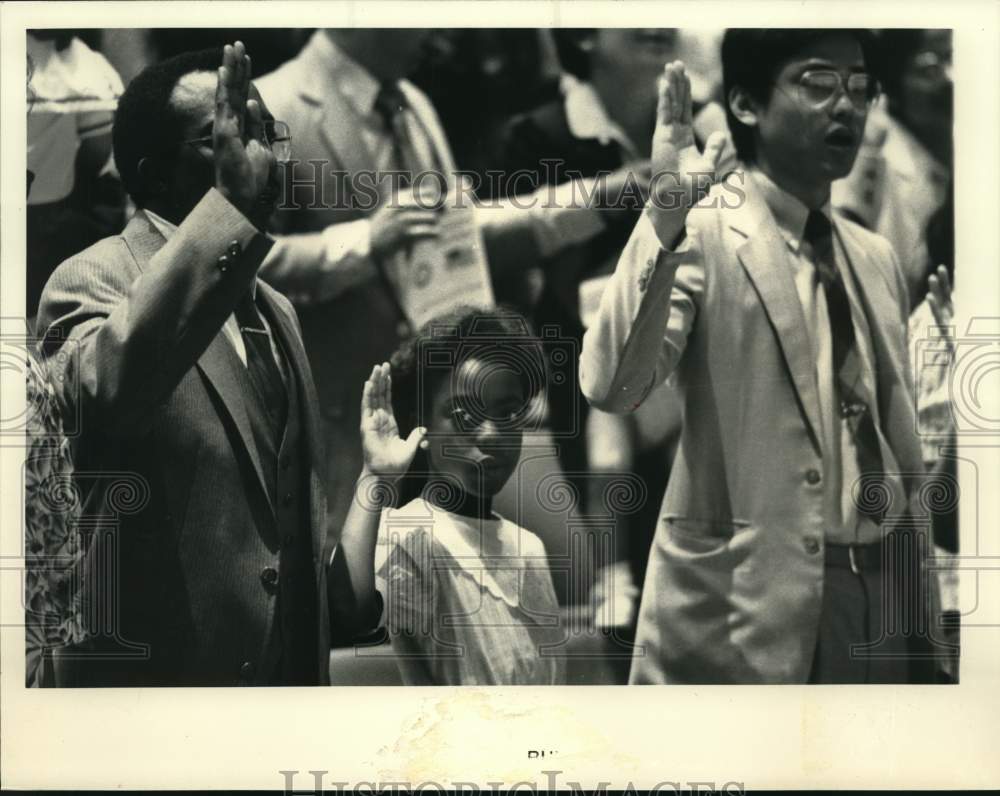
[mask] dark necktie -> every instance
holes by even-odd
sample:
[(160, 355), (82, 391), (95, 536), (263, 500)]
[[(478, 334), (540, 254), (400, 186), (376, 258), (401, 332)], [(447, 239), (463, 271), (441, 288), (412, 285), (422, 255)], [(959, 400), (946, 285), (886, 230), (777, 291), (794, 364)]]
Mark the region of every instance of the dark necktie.
[[(816, 269), (825, 294), (832, 341), (833, 364), (835, 377), (834, 382), (840, 417), (847, 423), (855, 444), (858, 468), (863, 482), (861, 494), (865, 493), (865, 487), (879, 487), (885, 479), (884, 468), (875, 421), (870, 408), (873, 400), (862, 378), (862, 365), (851, 314), (850, 304), (842, 276), (836, 265), (831, 224), (828, 218), (820, 211), (810, 211), (802, 238), (810, 244)], [(866, 509), (864, 500), (854, 500), (859, 513), (881, 523), (885, 510), (873, 511)]]
[(257, 398), (266, 415), (275, 439), (280, 441), (287, 420), (288, 404), (287, 392), (272, 350), (270, 336), (257, 309), (252, 297), (248, 294), (237, 306), (234, 313), (245, 345), (247, 361), (247, 370)]
[(411, 185), (413, 176), (421, 171), (422, 165), (418, 157), (406, 124), (404, 111), (408, 104), (405, 97), (395, 82), (383, 83), (375, 99), (374, 106), (384, 121), (385, 127), (393, 142), (395, 166), (406, 174), (402, 181), (402, 185)]

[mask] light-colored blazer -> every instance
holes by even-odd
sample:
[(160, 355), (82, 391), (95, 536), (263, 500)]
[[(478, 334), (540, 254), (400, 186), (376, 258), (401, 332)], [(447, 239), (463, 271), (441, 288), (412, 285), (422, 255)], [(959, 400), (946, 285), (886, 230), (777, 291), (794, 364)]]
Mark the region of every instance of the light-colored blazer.
[[(748, 177), (738, 192), (718, 186), (688, 215), (685, 240), (673, 253), (663, 250), (645, 213), (638, 224), (603, 295), (598, 319), (585, 336), (580, 363), (581, 386), (591, 404), (612, 412), (629, 412), (668, 376), (675, 376), (684, 404), (684, 425), (649, 562), (631, 676), (636, 683), (805, 683), (811, 665), (820, 613), (824, 568), (823, 459), (818, 390), (805, 322), (780, 233), (763, 199)], [(834, 219), (855, 275), (872, 333), (879, 406), (884, 434), (900, 468), (909, 497), (923, 468), (915, 430), (907, 351), (907, 292), (891, 249), (886, 240), (844, 219)], [(893, 505), (888, 514), (905, 515), (911, 507)]]
[[(276, 600), (260, 579), (265, 567), (278, 567), (280, 548), (277, 522), (245, 404), (240, 369), (244, 367), (221, 328), (240, 297), (246, 294), (272, 242), (212, 188), (167, 242), (141, 209), (120, 235), (105, 239), (60, 265), (45, 288), (38, 316), (63, 413), (80, 419), (74, 452), (77, 475), (118, 474), (132, 479), (133, 499), (117, 514), (113, 548), (91, 547), (84, 584), (85, 604), (108, 600), (116, 612), (115, 637), (88, 643), (87, 656), (68, 661), (68, 682), (79, 685), (234, 685), (261, 682), (275, 651), (270, 641)], [(327, 539), (325, 462), (320, 445), (315, 395), (294, 311), (286, 299), (258, 280), (257, 297), (287, 357), (290, 378), (296, 379), (302, 420), (304, 494), (308, 494), (312, 549), (319, 600), (319, 678), (327, 683), (331, 633), (326, 590), (326, 567), (333, 539)], [(85, 516), (105, 515), (116, 503), (113, 484), (98, 477), (86, 498)], [(117, 647), (118, 659), (94, 660), (93, 653)], [(109, 571), (103, 556), (115, 554)]]

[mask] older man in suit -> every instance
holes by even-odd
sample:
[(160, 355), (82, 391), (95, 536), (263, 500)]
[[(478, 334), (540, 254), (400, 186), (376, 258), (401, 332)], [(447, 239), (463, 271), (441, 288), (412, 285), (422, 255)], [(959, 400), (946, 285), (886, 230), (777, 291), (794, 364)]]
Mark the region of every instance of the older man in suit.
[[(275, 112), (290, 123), (294, 135), (295, 163), (288, 172), (284, 205), (274, 218), (277, 241), (261, 269), (261, 277), (288, 296), (297, 307), (318, 390), (334, 487), (331, 515), (334, 524), (341, 524), (354, 494), (353, 483), (361, 469), (359, 395), (372, 366), (387, 359), (412, 332), (397, 275), (409, 265), (408, 252), (415, 241), (437, 235), (437, 212), (421, 207), (397, 189), (423, 172), (450, 178), (456, 169), (446, 135), (429, 99), (406, 78), (420, 53), (426, 32), (418, 29), (332, 29), (317, 31), (297, 57), (258, 82), (262, 93)], [(517, 202), (480, 207), (478, 215), (493, 276), (528, 268), (559, 248), (589, 239), (605, 227), (597, 209), (575, 207), (564, 197), (543, 194)], [(371, 190), (373, 175), (399, 174), (383, 181), (377, 198)], [(597, 187), (612, 192), (617, 184), (611, 180)]]
[(314, 389), (295, 314), (287, 300), (257, 279), (258, 268), (274, 243), (263, 231), (280, 189), (277, 156), (284, 156), (284, 128), (273, 119), (250, 80), (250, 59), (240, 42), (221, 51), (185, 54), (149, 67), (132, 82), (121, 99), (114, 123), (115, 158), (125, 185), (139, 209), (121, 235), (106, 239), (60, 265), (45, 289), (39, 315), (51, 367), (57, 372), (62, 410), (82, 419), (74, 454), (82, 488), (86, 473), (127, 475), (139, 496), (124, 508), (105, 477), (94, 479), (86, 496), (85, 516), (106, 516), (118, 508), (118, 524), (111, 533), (96, 535), (86, 560), (84, 605), (91, 617), (108, 612), (86, 644), (62, 651), (62, 682), (74, 685), (237, 685), (318, 684), (327, 681), (331, 637), (349, 634), (352, 621), (330, 622), (332, 588), (328, 589), (327, 488)]
[(632, 683), (905, 682), (932, 678), (933, 595), (923, 568), (926, 539), (913, 529), (914, 501), (923, 468), (914, 425), (906, 335), (909, 299), (894, 252), (884, 239), (830, 213), (830, 184), (850, 171), (877, 86), (867, 71), (863, 31), (729, 30), (723, 41), (723, 61), (730, 130), (745, 167), (704, 197), (704, 175), (714, 172), (723, 141), (716, 133), (699, 154), (691, 128), (690, 85), (681, 62), (666, 65), (654, 142), (654, 196), (631, 237), (602, 300), (598, 319), (585, 338), (580, 367), (582, 387), (591, 403), (611, 411), (630, 412), (666, 377), (675, 377), (684, 401), (684, 428), (650, 558), (631, 675)]

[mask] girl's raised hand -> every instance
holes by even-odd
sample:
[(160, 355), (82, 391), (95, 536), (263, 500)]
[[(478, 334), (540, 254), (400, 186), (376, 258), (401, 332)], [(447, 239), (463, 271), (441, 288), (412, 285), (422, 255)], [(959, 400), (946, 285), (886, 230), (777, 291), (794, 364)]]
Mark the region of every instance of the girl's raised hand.
[(390, 367), (387, 362), (375, 366), (364, 386), (361, 409), (361, 431), (365, 468), (368, 473), (394, 481), (406, 473), (419, 447), (427, 447), (426, 428), (420, 427), (414, 429), (405, 440), (401, 438), (392, 408)]

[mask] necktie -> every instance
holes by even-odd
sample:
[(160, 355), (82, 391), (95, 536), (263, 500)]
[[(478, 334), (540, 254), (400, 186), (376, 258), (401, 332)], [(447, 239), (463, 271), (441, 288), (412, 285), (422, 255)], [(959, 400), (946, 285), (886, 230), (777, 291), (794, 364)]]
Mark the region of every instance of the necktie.
[[(810, 211), (802, 238), (811, 246), (815, 266), (825, 294), (832, 342), (834, 381), (840, 416), (847, 424), (854, 442), (858, 467), (863, 482), (861, 494), (869, 487), (878, 488), (885, 480), (884, 468), (875, 421), (870, 409), (873, 400), (862, 378), (862, 364), (857, 344), (848, 295), (840, 272), (836, 266), (831, 223), (825, 215), (818, 211)], [(865, 506), (866, 500), (855, 500), (859, 513), (881, 523), (885, 509), (871, 510)]]
[(287, 393), (271, 347), (270, 336), (257, 309), (252, 297), (248, 294), (237, 306), (234, 313), (246, 348), (248, 374), (253, 385), (256, 396), (265, 412), (275, 438), (280, 440), (287, 420), (288, 404)]
[(405, 121), (404, 109), (408, 106), (405, 97), (395, 82), (383, 83), (375, 99), (374, 106), (384, 121), (385, 128), (392, 138), (396, 167), (406, 173), (401, 184), (406, 185), (412, 184), (412, 176), (421, 171), (421, 164)]

